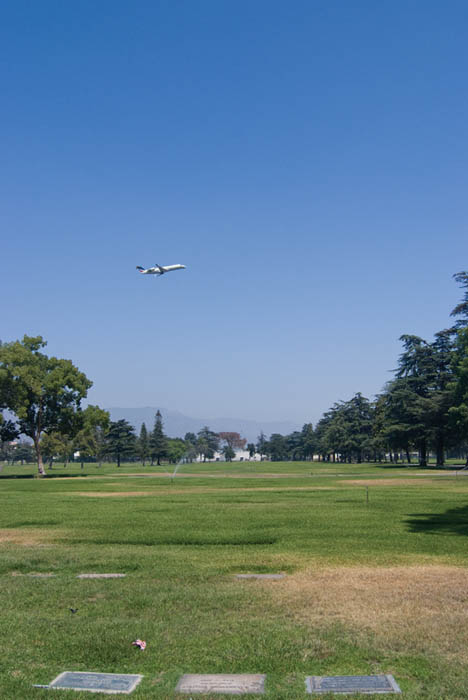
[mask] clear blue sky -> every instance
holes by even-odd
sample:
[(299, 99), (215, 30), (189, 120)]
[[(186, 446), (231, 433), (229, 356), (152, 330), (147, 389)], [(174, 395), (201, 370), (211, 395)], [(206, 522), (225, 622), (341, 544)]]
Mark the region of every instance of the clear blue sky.
[[(163, 406), (196, 416), (230, 416), (315, 422), (330, 405), (359, 391), (370, 397), (380, 391), (397, 362), (402, 332), (427, 337), (449, 324), (449, 312), (462, 296), (451, 274), (468, 268), (467, 205), (468, 116), (467, 112), (468, 4), (463, 1), (404, 0), (168, 0), (5, 1), (0, 9), (1, 111), (0, 225), (2, 234), (0, 338), (5, 341), (41, 333), (48, 342), (48, 353), (71, 359), (95, 382), (88, 399), (103, 406)], [(134, 267), (183, 262), (188, 269), (157, 279), (140, 276)]]

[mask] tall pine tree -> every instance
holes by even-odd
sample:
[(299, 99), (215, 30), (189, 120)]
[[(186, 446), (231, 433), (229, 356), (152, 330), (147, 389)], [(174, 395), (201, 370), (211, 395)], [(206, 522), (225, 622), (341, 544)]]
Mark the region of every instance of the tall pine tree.
[(150, 451), (149, 440), (148, 433), (144, 421), (141, 426), (140, 433), (137, 444), (137, 448), (138, 454), (143, 466), (145, 466), (146, 459), (149, 457)]
[(163, 424), (161, 412), (158, 410), (155, 417), (155, 424), (150, 440), (150, 453), (153, 465), (155, 459), (159, 466), (161, 462), (161, 459), (167, 456), (168, 446), (166, 437), (163, 430)]

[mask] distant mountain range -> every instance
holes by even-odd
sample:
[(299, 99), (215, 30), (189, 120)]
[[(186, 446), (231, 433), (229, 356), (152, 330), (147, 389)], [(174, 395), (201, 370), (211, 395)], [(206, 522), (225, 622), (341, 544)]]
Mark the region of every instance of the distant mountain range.
[[(302, 425), (287, 421), (268, 421), (262, 422), (238, 418), (196, 418), (187, 416), (177, 411), (173, 411), (163, 408), (159, 408), (162, 415), (165, 434), (169, 437), (184, 437), (187, 432), (197, 433), (202, 427), (207, 426), (214, 432), (228, 431), (240, 433), (241, 437), (245, 438), (250, 442), (256, 442), (257, 438), (261, 431), (269, 438), (272, 433), (278, 433), (285, 435), (302, 428)], [(112, 407), (107, 409), (110, 413), (112, 421), (124, 419), (134, 426), (138, 435), (143, 421), (149, 431), (153, 429), (157, 407), (130, 408)]]

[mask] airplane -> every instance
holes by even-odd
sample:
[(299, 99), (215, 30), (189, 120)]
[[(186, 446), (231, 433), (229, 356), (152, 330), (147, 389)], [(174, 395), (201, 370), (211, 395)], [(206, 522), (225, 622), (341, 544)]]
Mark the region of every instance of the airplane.
[(136, 266), (136, 268), (141, 274), (158, 275), (162, 275), (168, 272), (181, 269), (185, 269), (185, 265), (178, 264), (165, 266), (161, 266), (157, 264), (154, 265), (156, 266), (146, 269), (140, 266)]

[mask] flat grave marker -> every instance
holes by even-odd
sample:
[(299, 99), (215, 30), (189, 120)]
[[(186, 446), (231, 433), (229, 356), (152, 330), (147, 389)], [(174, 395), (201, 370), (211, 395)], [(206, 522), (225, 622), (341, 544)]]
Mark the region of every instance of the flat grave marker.
[(306, 678), (306, 691), (311, 694), (327, 693), (340, 694), (347, 694), (358, 693), (369, 694), (402, 693), (393, 676), (389, 674), (383, 674), (381, 675), (357, 676), (340, 676), (332, 677), (310, 676)]
[(243, 580), (249, 579), (270, 580), (279, 580), (285, 577), (285, 574), (254, 574), (237, 574), (235, 578)]
[(181, 693), (207, 694), (212, 693), (220, 693), (238, 695), (249, 693), (253, 694), (255, 693), (260, 694), (264, 693), (264, 685), (266, 676), (262, 674), (185, 674), (180, 678), (175, 691)]
[(105, 673), (83, 672), (72, 672), (66, 671), (53, 680), (47, 688), (62, 689), (67, 689), (81, 691), (100, 692), (110, 694), (130, 694), (135, 688), (141, 680), (143, 676), (138, 674), (121, 674)]
[(105, 578), (103, 579), (116, 578), (122, 578), (127, 575), (123, 573), (83, 573), (77, 575), (77, 578), (84, 579), (98, 579)]

